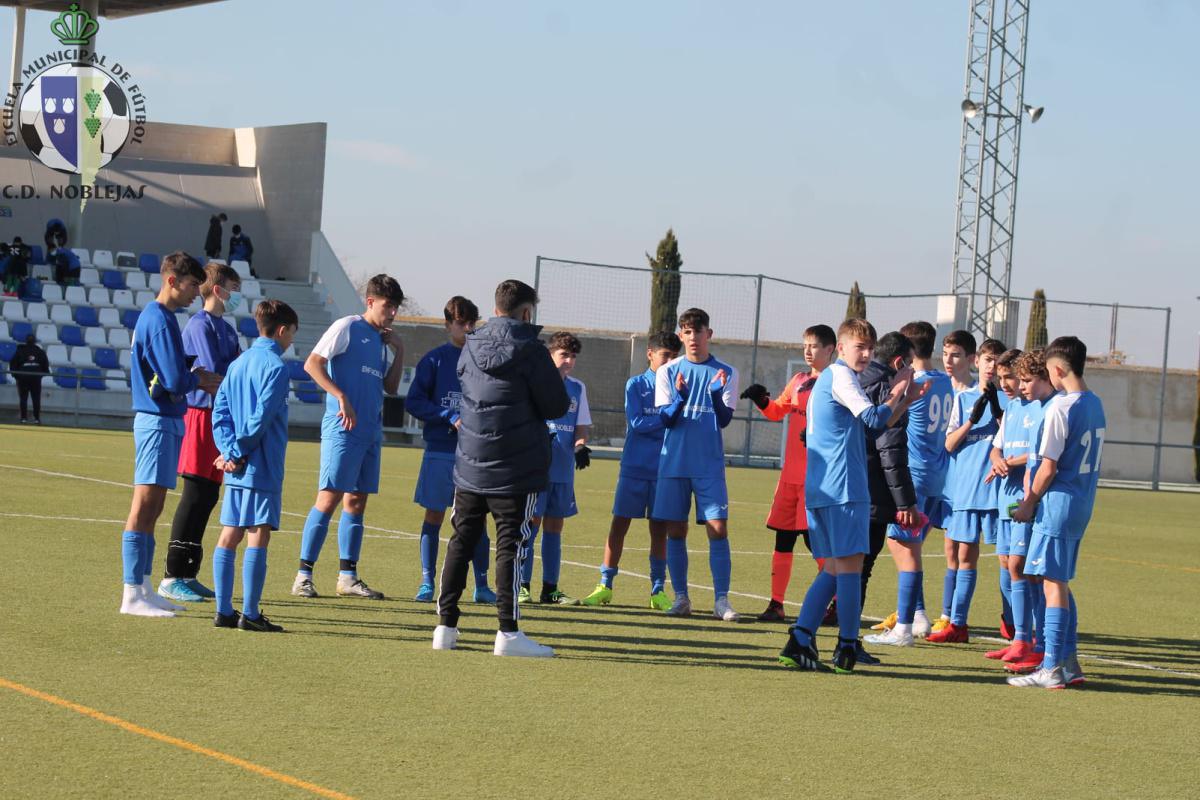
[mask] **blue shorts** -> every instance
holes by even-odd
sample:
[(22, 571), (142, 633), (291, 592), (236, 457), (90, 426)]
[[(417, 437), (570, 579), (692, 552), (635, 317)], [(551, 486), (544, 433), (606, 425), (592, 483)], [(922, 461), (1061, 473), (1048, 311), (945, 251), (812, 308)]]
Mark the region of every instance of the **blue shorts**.
[(534, 516), (539, 517), (566, 518), (574, 516), (578, 513), (575, 499), (573, 483), (566, 483), (550, 482), (546, 488), (538, 494), (535, 506)]
[(694, 478), (660, 477), (656, 482), (652, 518), (667, 521), (686, 522), (694, 501), (696, 523), (701, 523), (712, 520), (727, 520), (729, 503), (725, 478)]
[(870, 504), (865, 502), (860, 502), (807, 509), (808, 529), (808, 542), (814, 558), (834, 558), (869, 553)]
[(651, 518), (656, 494), (656, 481), (652, 479), (644, 479), (621, 475), (618, 479), (612, 511), (613, 516), (632, 519)]
[(352, 493), (373, 494), (378, 493), (381, 465), (381, 440), (364, 441), (343, 435), (323, 435), (321, 441), (321, 459), (318, 489)]
[(1068, 582), (1074, 579), (1077, 560), (1082, 539), (1068, 539), (1046, 535), (1041, 532), (1033, 532), (1030, 541), (1024, 571), (1026, 575), (1036, 576), (1063, 582)]
[[(1032, 524), (1001, 520), (1001, 524), (1008, 524), (1007, 555), (1024, 557), (1027, 555), (1032, 535)], [(999, 540), (997, 546), (999, 550)]]
[(425, 509), (433, 511), (444, 511), (453, 506), (454, 492), (453, 472), (455, 461), (455, 453), (448, 453), (426, 451), (423, 457), (414, 493), (414, 502)]
[(224, 526), (244, 528), (269, 525), (272, 530), (279, 530), (281, 511), (281, 494), (226, 485), (220, 516), (220, 523)]
[(920, 531), (918, 536), (914, 536), (895, 523), (889, 524), (887, 528), (887, 538), (903, 542), (924, 541), (931, 527), (944, 528), (948, 510), (946, 502), (941, 496), (933, 497), (924, 497), (917, 495), (916, 508), (929, 519), (929, 523)]
[(994, 544), (996, 540), (998, 517), (998, 510), (955, 510), (951, 515), (946, 524), (947, 538), (953, 541), (970, 544), (979, 544), (982, 536), (982, 542), (988, 544)]
[(138, 412), (135, 416), (133, 430), (135, 446), (135, 467), (133, 484), (138, 485), (152, 485), (174, 490), (177, 484), (176, 474), (185, 431), (183, 419)]

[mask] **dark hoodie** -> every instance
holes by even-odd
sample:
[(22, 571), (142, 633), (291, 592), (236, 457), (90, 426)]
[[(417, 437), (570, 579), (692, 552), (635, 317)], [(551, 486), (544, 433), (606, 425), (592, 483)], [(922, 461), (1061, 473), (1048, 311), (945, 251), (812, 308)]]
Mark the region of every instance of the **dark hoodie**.
[[(899, 508), (915, 505), (916, 497), (908, 460), (907, 422), (908, 416), (906, 411), (900, 418), (889, 420), (895, 424), (874, 436), (870, 430), (867, 435), (867, 462), (868, 482), (871, 500), (871, 521), (878, 524), (892, 523)], [(860, 375), (860, 383), (864, 392), (874, 405), (884, 404), (891, 392), (891, 382), (896, 373), (888, 366), (873, 359)]]
[(456, 486), (472, 493), (495, 496), (529, 494), (547, 487), (552, 445), (546, 421), (565, 415), (570, 404), (564, 383), (544, 345), (537, 339), (542, 327), (503, 317), (495, 317), (468, 335), (456, 369), (463, 389), (454, 476)]

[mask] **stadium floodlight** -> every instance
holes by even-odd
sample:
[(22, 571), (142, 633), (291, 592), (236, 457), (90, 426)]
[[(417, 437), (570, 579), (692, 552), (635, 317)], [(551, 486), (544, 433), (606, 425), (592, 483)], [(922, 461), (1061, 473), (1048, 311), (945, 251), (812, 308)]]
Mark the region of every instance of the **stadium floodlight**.
[(1031, 123), (1035, 123), (1040, 119), (1044, 112), (1044, 107), (1040, 106), (1035, 107), (1025, 103), (1024, 108), (1025, 113), (1029, 116)]
[(968, 119), (972, 119), (980, 113), (980, 107), (974, 102), (969, 99), (964, 99), (961, 104), (961, 110), (964, 117)]

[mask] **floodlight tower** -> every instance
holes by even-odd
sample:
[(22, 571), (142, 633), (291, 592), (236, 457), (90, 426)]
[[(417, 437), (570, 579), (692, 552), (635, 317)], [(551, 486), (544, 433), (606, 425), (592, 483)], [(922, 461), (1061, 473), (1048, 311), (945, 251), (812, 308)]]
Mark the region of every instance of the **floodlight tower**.
[(994, 335), (1011, 344), (1016, 334), (1015, 303), (1009, 303), (1012, 253), (1022, 119), (1025, 114), (1035, 123), (1045, 109), (1024, 104), (1023, 91), (1030, 0), (971, 0), (970, 9), (960, 157), (952, 284), (967, 329), (985, 336)]

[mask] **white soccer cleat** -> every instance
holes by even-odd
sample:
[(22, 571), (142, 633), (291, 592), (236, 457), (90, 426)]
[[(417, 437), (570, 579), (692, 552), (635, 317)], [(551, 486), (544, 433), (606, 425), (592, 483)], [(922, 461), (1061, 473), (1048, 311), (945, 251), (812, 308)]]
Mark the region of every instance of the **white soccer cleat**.
[(548, 658), (554, 656), (554, 650), (550, 647), (538, 644), (529, 638), (521, 631), (511, 632), (497, 631), (493, 655), (502, 656)]
[(865, 636), (864, 641), (872, 644), (902, 647), (910, 647), (914, 645), (914, 636), (911, 625), (903, 625), (899, 623), (889, 630), (880, 633)]
[(298, 573), (295, 578), (291, 591), (291, 595), (300, 597), (313, 598), (319, 597), (312, 580), (311, 576)]
[(1066, 684), (1063, 668), (1057, 665), (1051, 669), (1040, 668), (1031, 674), (1014, 676), (1007, 679), (1008, 685), (1016, 687), (1035, 687), (1056, 690), (1065, 688)]
[(432, 649), (437, 650), (452, 650), (456, 648), (459, 635), (459, 628), (442, 625), (438, 625), (435, 629), (433, 634)]
[(157, 593), (152, 586), (149, 576), (143, 576), (143, 581), (141, 588), (145, 600), (154, 605), (164, 610), (173, 612), (185, 610), (185, 607), (177, 604)]
[(912, 627), (912, 635), (917, 638), (924, 638), (928, 636), (932, 628), (930, 621), (924, 610), (917, 610), (914, 615), (914, 619)]
[(692, 608), (688, 595), (677, 595), (675, 601), (666, 612), (667, 616), (684, 617), (691, 616)]
[(148, 600), (143, 597), (143, 586), (136, 586), (124, 585), (122, 601), (120, 608), (120, 613), (130, 615), (149, 617), (175, 617), (174, 613), (151, 604)]
[(739, 617), (738, 613), (732, 608), (727, 596), (719, 598), (715, 601), (713, 615), (714, 617), (723, 621), (730, 622), (737, 621)]

